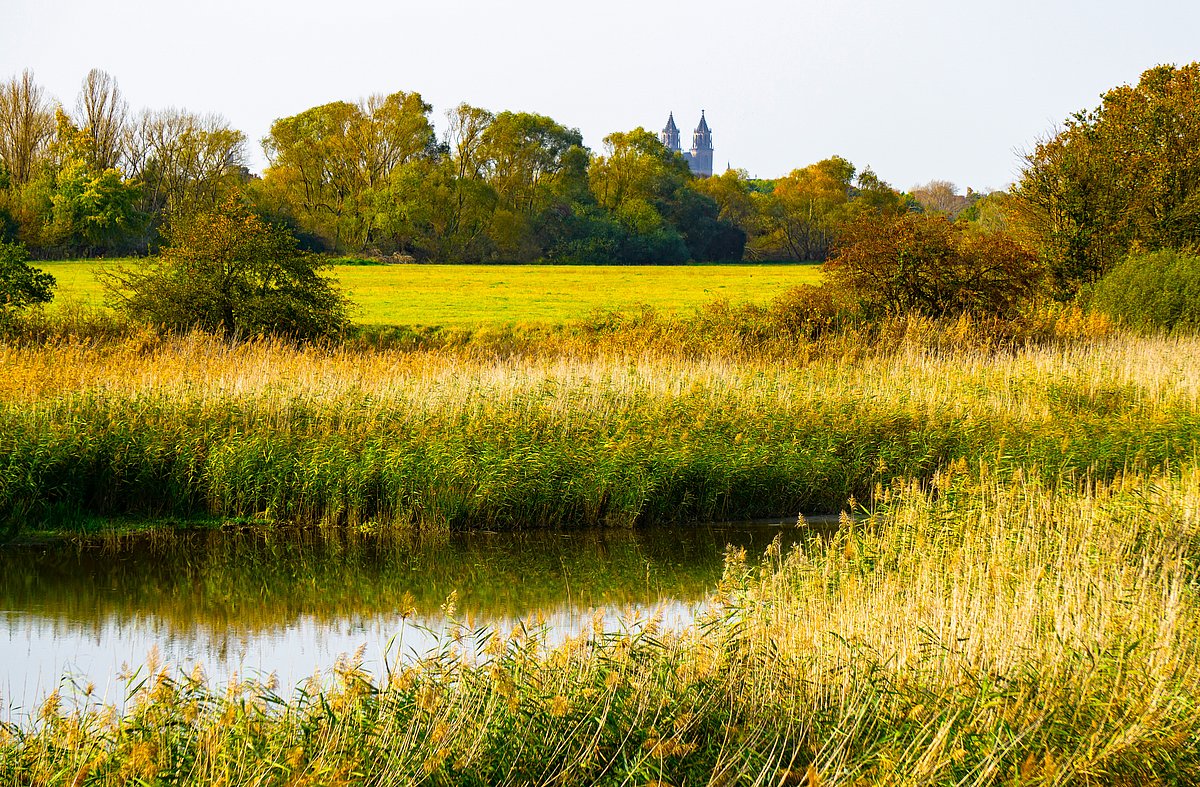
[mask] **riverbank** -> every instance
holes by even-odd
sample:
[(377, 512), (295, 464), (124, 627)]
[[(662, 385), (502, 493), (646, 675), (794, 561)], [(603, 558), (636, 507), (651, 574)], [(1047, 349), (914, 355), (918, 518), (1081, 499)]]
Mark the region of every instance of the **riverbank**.
[(32, 726), (5, 726), (0, 734), (0, 778), (15, 783), (62, 784), (395, 784), (638, 783), (907, 784), (1018, 783), (1093, 784), (1194, 783), (1200, 776), (1200, 657), (1197, 640), (1200, 473), (1188, 466), (1166, 474), (1123, 474), (1111, 483), (1047, 485), (1033, 474), (978, 480), (960, 469), (936, 473), (927, 486), (899, 483), (879, 494), (873, 519), (841, 530), (832, 543), (815, 541), (788, 552), (773, 545), (761, 559), (732, 554), (707, 616), (691, 628), (585, 633), (562, 644), (547, 644), (534, 627), (480, 640), (477, 652), (452, 633), (426, 661), (379, 675), (366, 674), (350, 657), (325, 679), (298, 691), (243, 679), (226, 687), (152, 663), (130, 684), (131, 706), (124, 714), (100, 707), (76, 712), (67, 696), (51, 695)]
[(734, 352), (636, 340), (620, 334), (557, 348), (554, 341), (494, 353), (486, 342), (411, 351), (348, 346), (300, 348), (267, 339), (231, 345), (204, 335), (0, 345), (0, 457), (0, 518), (12, 536), (27, 530), (76, 530), (99, 517), (235, 519), (266, 523), (449, 530), (680, 524), (838, 511), (866, 505), (895, 479), (924, 479), (955, 463), (1006, 473), (1018, 468), (1046, 479), (1110, 479), (1122, 472), (1170, 467), (1194, 458), (1200, 434), (1200, 338), (1148, 338), (1119, 333), (1088, 341), (1048, 341), (1007, 348), (954, 342), (953, 328), (910, 320), (879, 346), (793, 341), (794, 354)]

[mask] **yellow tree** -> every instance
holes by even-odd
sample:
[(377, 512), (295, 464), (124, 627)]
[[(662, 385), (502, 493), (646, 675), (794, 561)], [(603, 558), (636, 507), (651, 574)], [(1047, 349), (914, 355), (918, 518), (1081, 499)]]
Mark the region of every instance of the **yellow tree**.
[(270, 165), (264, 175), (263, 189), (290, 206), (302, 228), (325, 238), (334, 248), (363, 249), (372, 242), (372, 232), (376, 227), (377, 192), (386, 188), (395, 170), (410, 161), (431, 152), (436, 140), (428, 117), (431, 107), (416, 93), (397, 92), (387, 96), (376, 96), (357, 104), (340, 101), (314, 107), (297, 115), (276, 120), (263, 143)]
[(834, 156), (790, 173), (777, 181), (773, 192), (768, 195), (758, 195), (757, 201), (762, 223), (762, 234), (753, 241), (752, 254), (759, 259), (823, 260), (827, 255), (839, 225), (851, 215), (848, 207), (853, 191), (854, 166), (844, 158)]

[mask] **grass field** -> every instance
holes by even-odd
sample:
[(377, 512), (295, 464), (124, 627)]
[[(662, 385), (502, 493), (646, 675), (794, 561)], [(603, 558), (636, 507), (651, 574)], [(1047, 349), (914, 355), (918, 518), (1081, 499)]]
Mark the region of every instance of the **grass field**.
[[(764, 304), (792, 286), (820, 283), (819, 264), (771, 265), (740, 264), (734, 265), (633, 266), (436, 265), (335, 265), (331, 271), (355, 305), (351, 318), (358, 324), (462, 327), (504, 324), (561, 323), (582, 318), (597, 309), (631, 310), (646, 304), (663, 313), (684, 313), (717, 299)], [(104, 295), (92, 272), (106, 263), (87, 260), (38, 263), (39, 267), (57, 277), (57, 304), (75, 299), (98, 305)]]

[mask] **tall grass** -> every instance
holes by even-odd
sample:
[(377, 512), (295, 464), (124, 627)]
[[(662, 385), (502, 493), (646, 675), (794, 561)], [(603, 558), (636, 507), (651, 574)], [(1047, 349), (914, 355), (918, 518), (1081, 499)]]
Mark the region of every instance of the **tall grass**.
[(998, 481), (987, 468), (953, 464), (925, 485), (898, 482), (879, 492), (877, 512), (866, 522), (846, 525), (832, 543), (816, 541), (783, 555), (776, 545), (758, 563), (732, 552), (706, 618), (682, 632), (660, 631), (655, 623), (621, 632), (590, 630), (556, 647), (524, 628), (483, 638), (478, 651), (468, 652), (453, 638), (422, 663), (373, 677), (347, 659), (329, 676), (290, 694), (260, 683), (238, 681), (224, 688), (153, 663), (130, 682), (131, 704), (125, 713), (50, 696), (36, 719), (0, 732), (0, 780), (24, 784), (808, 784), (1194, 784), (1200, 777), (1200, 648), (1195, 637), (1200, 560), (1200, 473), (1190, 466), (1168, 474), (1122, 474), (1111, 482), (1049, 486), (1029, 474)]
[(837, 510), (852, 496), (864, 502), (894, 478), (926, 478), (955, 460), (987, 457), (1002, 468), (1035, 467), (1044, 478), (1111, 477), (1125, 469), (1168, 467), (1196, 456), (1200, 339), (1115, 335), (1089, 343), (1036, 343), (1004, 349), (972, 342), (972, 327), (911, 320), (874, 332), (874, 348), (849, 343), (850, 333), (816, 343), (793, 340), (795, 356), (698, 350), (645, 337), (663, 333), (619, 332), (608, 337), (560, 335), (541, 348), (492, 354), (485, 342), (417, 351), (292, 346), (267, 339), (232, 345), (198, 334), (164, 339), (141, 333), (115, 342), (0, 343), (0, 519), (12, 530), (73, 526), (93, 515), (210, 516), (313, 523), (392, 525), (445, 529), (634, 524), (741, 518)]

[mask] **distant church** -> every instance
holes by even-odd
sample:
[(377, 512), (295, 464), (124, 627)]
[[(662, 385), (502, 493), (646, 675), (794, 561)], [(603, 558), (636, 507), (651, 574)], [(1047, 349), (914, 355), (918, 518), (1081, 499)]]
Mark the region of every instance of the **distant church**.
[(666, 126), (662, 131), (660, 137), (662, 142), (667, 149), (673, 152), (680, 152), (694, 174), (701, 177), (711, 177), (713, 173), (713, 154), (712, 135), (702, 110), (701, 119), (693, 134), (693, 144), (690, 152), (681, 152), (680, 141), (680, 132), (675, 123), (672, 111)]

